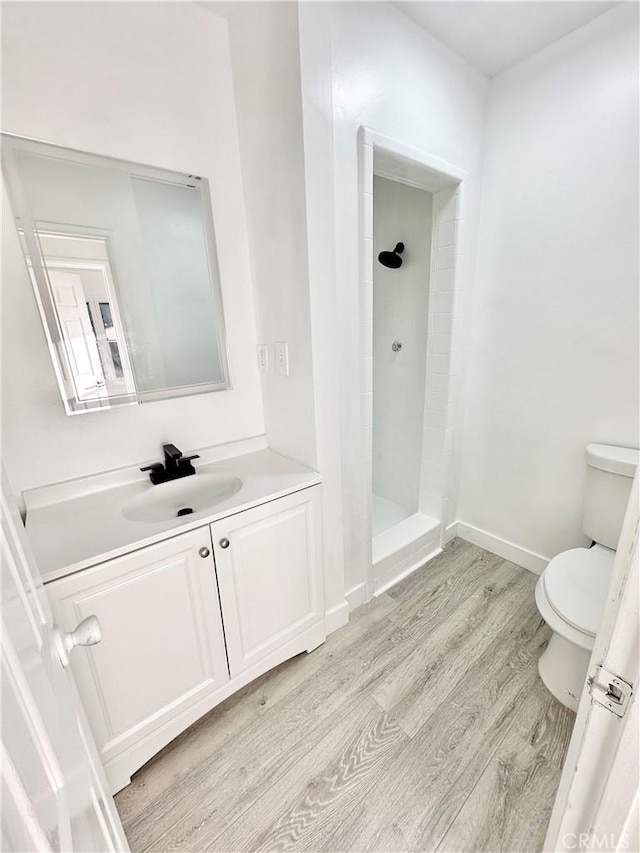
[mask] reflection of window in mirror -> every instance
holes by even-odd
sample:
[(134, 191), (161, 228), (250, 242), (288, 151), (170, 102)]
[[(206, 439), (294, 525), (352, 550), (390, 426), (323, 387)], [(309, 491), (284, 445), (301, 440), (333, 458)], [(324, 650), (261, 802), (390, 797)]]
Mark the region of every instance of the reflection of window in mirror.
[(99, 306), (104, 332), (110, 353), (110, 365), (114, 370), (116, 377), (123, 378), (123, 373), (122, 363), (118, 341), (114, 325), (110, 303), (106, 302), (100, 302)]

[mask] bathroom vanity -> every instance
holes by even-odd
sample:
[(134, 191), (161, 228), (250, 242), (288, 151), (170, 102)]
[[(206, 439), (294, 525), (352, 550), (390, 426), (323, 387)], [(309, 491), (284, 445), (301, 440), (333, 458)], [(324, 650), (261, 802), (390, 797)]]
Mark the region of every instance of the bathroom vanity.
[[(321, 550), (320, 475), (266, 449), (211, 462), (203, 450), (197, 474), (182, 481), (153, 486), (135, 469), (26, 492), (27, 528), (60, 629), (69, 633), (90, 614), (98, 617), (103, 635), (99, 644), (73, 652), (70, 662), (113, 793), (128, 785), (132, 773), (202, 715), (256, 677), (299, 652), (310, 651), (325, 640)], [(187, 496), (194, 502), (193, 513), (176, 518), (175, 509)]]

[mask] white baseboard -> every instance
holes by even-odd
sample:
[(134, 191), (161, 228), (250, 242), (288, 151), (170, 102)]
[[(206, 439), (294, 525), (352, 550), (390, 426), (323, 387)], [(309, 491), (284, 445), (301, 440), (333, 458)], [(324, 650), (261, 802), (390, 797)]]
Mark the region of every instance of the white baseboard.
[(346, 597), (342, 602), (325, 613), (325, 628), (327, 636), (345, 625), (349, 623), (349, 604)]
[(542, 574), (548, 563), (550, 558), (541, 555), (459, 520), (455, 523), (456, 527), (456, 535), (469, 542), (485, 549), (538, 575)]
[(457, 521), (448, 525), (444, 528), (442, 544), (445, 545), (457, 536), (458, 536), (458, 523)]
[(365, 603), (366, 599), (366, 586), (364, 582), (362, 582), (346, 592), (345, 597), (349, 607), (349, 611), (351, 612), (358, 607)]

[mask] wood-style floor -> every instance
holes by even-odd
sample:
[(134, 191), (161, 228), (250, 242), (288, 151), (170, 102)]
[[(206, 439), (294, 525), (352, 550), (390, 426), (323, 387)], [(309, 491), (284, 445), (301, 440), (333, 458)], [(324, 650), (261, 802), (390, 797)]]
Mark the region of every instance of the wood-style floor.
[(152, 851), (539, 851), (542, 844), (575, 716), (548, 694), (537, 675), (537, 660), (550, 636), (534, 605), (534, 575), (461, 540), (454, 540), (438, 558), (352, 615), (349, 625), (331, 635), (323, 646), (283, 664), (219, 706), (173, 742), (136, 774), (130, 786), (115, 798), (133, 852)]

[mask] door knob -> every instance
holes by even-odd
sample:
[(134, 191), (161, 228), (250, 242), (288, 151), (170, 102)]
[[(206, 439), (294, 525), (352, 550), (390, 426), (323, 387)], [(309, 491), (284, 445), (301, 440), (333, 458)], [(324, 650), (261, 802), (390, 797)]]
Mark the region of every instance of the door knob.
[(219, 543), (221, 548), (225, 549), (229, 547), (230, 543), (229, 539), (227, 538), (222, 538)]
[(102, 633), (100, 624), (97, 616), (93, 615), (87, 617), (79, 623), (73, 631), (69, 632), (64, 632), (54, 625), (54, 644), (59, 659), (62, 666), (66, 668), (69, 664), (69, 656), (72, 650), (78, 646), (91, 646), (100, 642), (102, 638)]
[(208, 548), (204, 547), (203, 547), (201, 548), (200, 548), (198, 553), (201, 558), (206, 558), (209, 556), (210, 552)]

